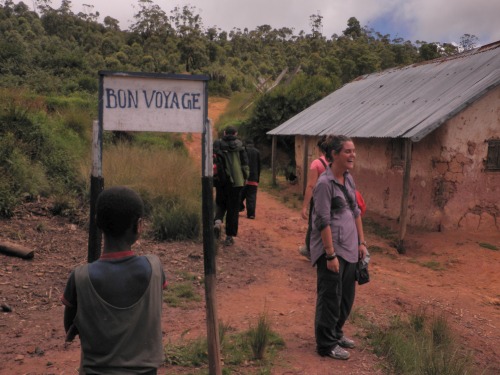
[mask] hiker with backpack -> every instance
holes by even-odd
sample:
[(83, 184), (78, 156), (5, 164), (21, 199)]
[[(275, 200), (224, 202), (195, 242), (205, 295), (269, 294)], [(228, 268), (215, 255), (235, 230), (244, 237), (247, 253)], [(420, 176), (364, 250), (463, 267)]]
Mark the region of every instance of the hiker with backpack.
[(234, 237), (237, 236), (238, 229), (240, 198), (241, 191), (249, 175), (248, 157), (245, 149), (241, 141), (237, 136), (236, 128), (232, 126), (228, 126), (224, 132), (224, 136), (220, 139), (215, 141), (213, 146), (214, 154), (214, 165), (217, 170), (217, 174), (214, 178), (216, 193), (216, 209), (214, 225), (214, 230), (216, 238), (220, 238), (224, 217), (226, 217), (226, 222), (225, 229), (226, 237), (224, 243), (225, 246), (230, 246), (234, 244)]
[(310, 241), (311, 263), (317, 269), (317, 295), (315, 319), (315, 330), (316, 348), (319, 355), (342, 360), (348, 359), (350, 355), (346, 348), (355, 348), (355, 342), (344, 335), (343, 326), (350, 314), (355, 299), (356, 268), (358, 261), (366, 258), (368, 251), (361, 218), (361, 211), (357, 203), (355, 183), (351, 174), (356, 157), (355, 145), (350, 138), (342, 135), (330, 135), (323, 144), (326, 158), (330, 164), (324, 173), (319, 177), (313, 192), (314, 206), (312, 212), (312, 228)]
[(241, 192), (240, 201), (240, 213), (246, 209), (248, 219), (255, 219), (256, 208), (257, 192), (259, 183), (261, 167), (259, 150), (254, 146), (254, 142), (248, 139), (245, 143), (245, 148), (248, 156), (249, 164), (249, 176)]

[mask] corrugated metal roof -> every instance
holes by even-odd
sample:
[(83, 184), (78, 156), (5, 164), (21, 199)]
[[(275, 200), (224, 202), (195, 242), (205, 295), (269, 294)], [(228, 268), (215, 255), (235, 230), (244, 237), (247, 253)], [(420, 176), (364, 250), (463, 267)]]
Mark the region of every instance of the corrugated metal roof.
[(354, 137), (369, 138), (373, 137), (402, 138), (410, 138), (415, 142), (420, 140), (432, 131), (500, 84), (500, 41), (483, 47), (454, 56), (363, 76), (335, 91), (266, 134), (273, 135), (305, 135), (342, 134)]

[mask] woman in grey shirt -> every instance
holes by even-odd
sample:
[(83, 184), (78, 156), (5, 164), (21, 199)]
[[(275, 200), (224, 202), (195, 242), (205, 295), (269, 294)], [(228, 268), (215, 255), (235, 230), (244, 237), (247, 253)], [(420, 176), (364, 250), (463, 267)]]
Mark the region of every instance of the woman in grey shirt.
[(366, 256), (367, 250), (359, 208), (356, 202), (355, 185), (352, 177), (349, 172), (353, 168), (356, 155), (354, 144), (351, 139), (345, 136), (337, 136), (329, 135), (326, 140), (324, 146), (330, 166), (319, 178), (314, 191), (314, 208), (312, 214), (313, 226), (310, 243), (312, 265), (317, 267), (317, 297), (315, 321), (315, 335), (318, 354), (336, 359), (348, 359), (350, 355), (344, 348), (354, 348), (354, 342), (343, 334), (343, 326), (349, 315), (354, 301), (355, 291), (355, 278), (356, 262)]

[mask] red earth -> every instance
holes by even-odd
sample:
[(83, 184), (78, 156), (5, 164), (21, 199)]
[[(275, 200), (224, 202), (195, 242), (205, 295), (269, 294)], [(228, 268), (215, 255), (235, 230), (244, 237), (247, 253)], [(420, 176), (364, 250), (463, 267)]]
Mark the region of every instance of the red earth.
[[(366, 340), (366, 332), (361, 324), (346, 322), (346, 333), (357, 341), (358, 347), (352, 350), (349, 361), (338, 361), (319, 357), (315, 352), (313, 325), (315, 300), (315, 269), (296, 251), (303, 242), (307, 224), (300, 216), (300, 208), (288, 208), (281, 200), (261, 190), (258, 195), (256, 220), (249, 220), (242, 212), (238, 237), (232, 247), (219, 246), (217, 257), (217, 275), (216, 298), (218, 319), (239, 331), (247, 330), (264, 312), (268, 317), (272, 328), (285, 340), (286, 347), (275, 360), (272, 374), (383, 374), (384, 359), (376, 356)], [(365, 238), (373, 249), (370, 267), (371, 282), (358, 288), (354, 309), (355, 314), (377, 325), (385, 325), (396, 315), (404, 316), (423, 309), (430, 314), (444, 314), (459, 339), (473, 354), (475, 374), (500, 374), (500, 321), (499, 317), (500, 293), (499, 252), (480, 245), (489, 244), (500, 248), (500, 233), (444, 232), (423, 232), (410, 228), (407, 234), (407, 253), (403, 255), (397, 253), (391, 242), (368, 230)], [(86, 217), (71, 222), (66, 218), (52, 216), (49, 210), (50, 202), (43, 200), (20, 206), (13, 218), (0, 220), (0, 241), (14, 242), (35, 251), (35, 257), (30, 260), (0, 254), (0, 303), (5, 311), (0, 314), (0, 374), (77, 374), (80, 352), (79, 342), (64, 344), (63, 309), (60, 299), (68, 274), (76, 265), (86, 262), (88, 235), (85, 227)], [(161, 258), (171, 285), (182, 280), (185, 272), (196, 275), (199, 281), (198, 292), (203, 298), (203, 248), (200, 242), (161, 243), (145, 238), (133, 247), (139, 254), (154, 253)], [(163, 312), (163, 335), (165, 343), (206, 336), (205, 307), (202, 297), (202, 302), (191, 302), (188, 307), (175, 308), (165, 305)], [(227, 100), (211, 100), (209, 115), (215, 119), (224, 110)], [(159, 374), (187, 374), (194, 370), (171, 366), (160, 369)], [(193, 137), (190, 146), (193, 155), (199, 155), (199, 137)], [(396, 223), (379, 218), (368, 212), (367, 216), (390, 228)], [(297, 193), (297, 186), (288, 186), (281, 194)], [(251, 373), (243, 367), (237, 373), (244, 374)]]

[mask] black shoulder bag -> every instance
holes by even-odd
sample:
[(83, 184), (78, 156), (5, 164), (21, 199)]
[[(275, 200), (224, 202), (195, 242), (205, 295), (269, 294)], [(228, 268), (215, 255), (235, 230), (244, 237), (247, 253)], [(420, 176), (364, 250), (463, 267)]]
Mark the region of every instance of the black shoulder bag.
[[(367, 284), (370, 280), (368, 269), (368, 264), (359, 259), (356, 265), (356, 269), (355, 278), (359, 285)], [(347, 203), (352, 211), (354, 207), (354, 202), (348, 195), (346, 187), (341, 185), (338, 185), (340, 189), (343, 193)]]

